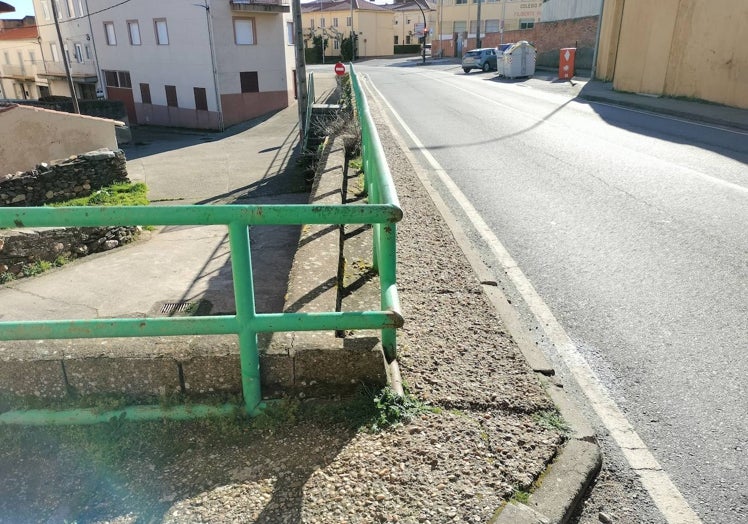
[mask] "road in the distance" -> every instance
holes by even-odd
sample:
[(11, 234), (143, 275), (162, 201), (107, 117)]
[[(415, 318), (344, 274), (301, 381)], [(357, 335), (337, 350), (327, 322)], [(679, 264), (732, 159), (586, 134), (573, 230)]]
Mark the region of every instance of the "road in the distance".
[(427, 67), (394, 67), (384, 61), (357, 65), (358, 74), (366, 74), (487, 222), (596, 371), (619, 406), (691, 506), (705, 522), (748, 523), (748, 310), (748, 135), (574, 99), (566, 86), (540, 82), (494, 82), (491, 75), (464, 75), (457, 66)]

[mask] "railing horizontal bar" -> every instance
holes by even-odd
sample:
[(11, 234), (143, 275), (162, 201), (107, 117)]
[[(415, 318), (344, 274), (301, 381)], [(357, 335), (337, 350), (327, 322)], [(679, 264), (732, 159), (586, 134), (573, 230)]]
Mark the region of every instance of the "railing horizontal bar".
[(350, 224), (398, 222), (402, 217), (402, 210), (397, 206), (388, 204), (372, 205), (292, 205), (229, 205), (171, 206), (167, 207), (151, 206), (71, 207), (24, 207), (0, 209), (0, 227), (10, 228), (39, 227), (92, 227), (122, 225), (218, 225), (236, 222), (252, 225)]
[[(206, 316), (204, 317), (179, 317), (157, 318), (27, 321), (0, 322), (0, 340), (27, 340), (91, 338), (114, 338), (164, 336), (238, 334), (239, 324), (235, 316)], [(303, 331), (353, 329), (377, 329), (401, 327), (403, 322), (400, 312), (386, 311), (366, 311), (361, 312), (281, 313), (259, 314), (249, 321), (252, 330), (258, 332)]]
[(331, 312), (307, 313), (259, 314), (253, 323), (254, 329), (259, 332), (266, 331), (278, 332), (289, 331), (339, 330), (344, 329), (380, 329), (401, 327), (403, 323), (402, 316), (389, 311), (367, 311), (365, 312)]
[(239, 325), (235, 316), (205, 316), (200, 317), (133, 318), (35, 321), (14, 321), (0, 322), (0, 340), (30, 340), (53, 339), (96, 338), (166, 336), (191, 335), (228, 334), (238, 333)]
[(111, 411), (101, 412), (91, 409), (71, 409), (58, 411), (41, 409), (37, 410), (29, 410), (9, 411), (0, 414), (0, 424), (19, 424), (32, 426), (51, 425), (86, 425), (109, 422), (114, 419), (132, 421), (147, 421), (167, 419), (174, 420), (189, 420), (211, 416), (226, 416), (236, 414), (241, 408), (235, 404), (214, 405), (197, 405), (168, 407), (156, 406), (133, 406)]

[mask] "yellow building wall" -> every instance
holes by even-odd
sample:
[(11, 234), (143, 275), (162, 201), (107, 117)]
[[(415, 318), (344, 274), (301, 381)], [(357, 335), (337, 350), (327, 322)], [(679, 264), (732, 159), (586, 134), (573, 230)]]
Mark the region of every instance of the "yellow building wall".
[[(378, 11), (354, 10), (353, 17), (353, 29), (359, 37), (358, 56), (364, 57), (383, 56), (391, 56), (393, 52), (394, 33), (393, 28), (393, 13), (389, 11)], [(325, 55), (331, 59), (340, 56), (340, 49), (335, 49), (333, 40), (337, 38), (348, 38), (352, 27), (346, 25), (347, 18), (350, 17), (350, 9), (344, 10), (330, 10), (319, 12), (317, 11), (302, 13), (302, 20), (303, 32), (306, 38), (314, 21), (314, 34), (321, 37), (324, 33), (326, 38), (330, 39)], [(322, 17), (325, 21), (325, 28), (320, 28)], [(336, 17), (338, 21), (338, 26), (334, 27), (333, 22)]]
[[(520, 20), (532, 20), (536, 23), (540, 22), (543, 1), (539, 0), (531, 1), (509, 0), (492, 2), (483, 0), (481, 4), (481, 32), (485, 31), (485, 20), (504, 20), (504, 31), (516, 30), (520, 28)], [(454, 21), (466, 22), (467, 29), (470, 33), (470, 21), (477, 21), (477, 4), (472, 0), (465, 4), (457, 4), (455, 0), (442, 0), (437, 9), (441, 11), (438, 16), (437, 27), (442, 40), (450, 40), (453, 35)]]
[(614, 88), (619, 90), (669, 96), (691, 97), (748, 109), (748, 2), (743, 0), (660, 0), (653, 2), (647, 0), (607, 0), (603, 15), (597, 65), (598, 78), (612, 80)]

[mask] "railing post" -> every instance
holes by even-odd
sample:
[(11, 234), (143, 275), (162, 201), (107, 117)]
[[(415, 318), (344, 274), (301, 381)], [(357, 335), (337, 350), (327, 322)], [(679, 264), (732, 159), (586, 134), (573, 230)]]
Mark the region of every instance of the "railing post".
[(249, 235), (249, 227), (243, 223), (232, 222), (229, 226), (229, 235), (231, 250), (231, 259), (237, 320), (239, 324), (239, 335), (240, 357), (242, 388), (246, 411), (251, 415), (256, 414), (261, 408), (261, 388), (257, 334), (252, 328), (252, 322), (256, 315)]
[[(396, 289), (396, 244), (397, 230), (396, 223), (377, 224), (376, 226), (379, 231), (379, 245), (375, 240), (375, 246), (380, 245), (379, 250), (380, 265), (379, 269), (380, 283), (381, 308), (384, 309), (389, 305), (399, 311), (400, 307), (397, 301), (397, 294), (392, 292)], [(397, 358), (396, 329), (383, 329), (381, 335), (382, 347), (386, 359), (389, 364)]]

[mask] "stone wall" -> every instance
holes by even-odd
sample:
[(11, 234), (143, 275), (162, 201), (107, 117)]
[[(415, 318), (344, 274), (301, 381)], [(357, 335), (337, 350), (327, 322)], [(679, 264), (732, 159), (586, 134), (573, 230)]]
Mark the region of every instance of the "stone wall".
[(35, 230), (0, 230), (0, 275), (7, 272), (16, 277), (24, 276), (24, 266), (42, 261), (55, 262), (60, 257), (69, 260), (95, 253), (111, 250), (134, 240), (141, 231), (140, 227), (113, 226), (115, 227), (62, 228)]
[[(0, 176), (0, 207), (33, 207), (90, 195), (97, 190), (117, 182), (130, 183), (127, 173), (125, 156), (121, 150), (102, 149), (66, 159), (38, 165), (35, 169), (14, 175)], [(132, 241), (140, 234), (141, 227), (109, 226), (111, 227), (21, 229), (17, 230), (0, 230), (0, 276), (25, 277), (25, 268), (32, 264), (43, 261), (54, 262), (61, 258), (69, 260), (95, 253), (110, 250)]]
[(61, 160), (37, 165), (35, 169), (29, 171), (6, 175), (0, 175), (0, 206), (39, 206), (44, 204), (64, 201), (79, 197), (86, 196), (99, 189), (118, 182), (129, 182), (127, 175), (125, 154), (120, 150), (114, 151), (103, 149)]

